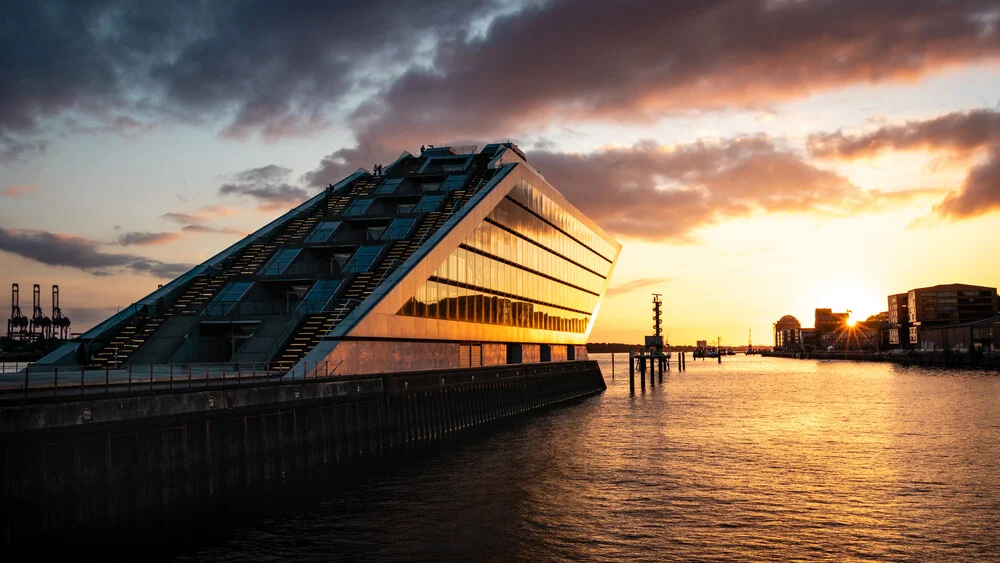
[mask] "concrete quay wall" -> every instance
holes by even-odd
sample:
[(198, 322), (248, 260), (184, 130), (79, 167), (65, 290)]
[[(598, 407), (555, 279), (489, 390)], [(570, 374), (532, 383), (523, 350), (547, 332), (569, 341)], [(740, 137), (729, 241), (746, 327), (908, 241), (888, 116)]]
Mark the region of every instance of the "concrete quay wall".
[(912, 352), (908, 354), (897, 354), (849, 351), (793, 351), (783, 352), (764, 352), (763, 356), (799, 359), (820, 359), (894, 363), (901, 365), (909, 365), (942, 368), (950, 368), (996, 370), (1000, 370), (1000, 356), (991, 356), (979, 354), (937, 351)]
[(286, 491), (288, 484), (331, 480), (362, 465), (519, 414), (598, 393), (607, 388), (595, 361), (577, 361), (270, 383), (239, 388), (150, 393), (144, 396), (65, 399), (2, 406), (0, 413), (0, 502), (4, 508), (0, 521), (0, 539), (6, 545), (54, 545), (112, 544), (128, 541), (170, 542), (170, 529), (198, 514), (230, 518), (277, 490)]

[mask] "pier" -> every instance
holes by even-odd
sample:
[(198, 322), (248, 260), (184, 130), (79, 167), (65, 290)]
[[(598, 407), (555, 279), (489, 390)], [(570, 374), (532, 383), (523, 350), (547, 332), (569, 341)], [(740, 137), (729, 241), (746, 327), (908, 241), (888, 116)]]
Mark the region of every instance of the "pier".
[(26, 399), (21, 389), (0, 389), (0, 453), (3, 457), (0, 499), (6, 508), (0, 520), (0, 537), (7, 545), (30, 545), (49, 540), (69, 541), (68, 545), (116, 543), (124, 533), (133, 541), (156, 541), (166, 525), (199, 514), (239, 513), (287, 484), (335, 477), (370, 461), (454, 436), (522, 413), (578, 399), (603, 391), (606, 387), (596, 361), (570, 361), (539, 364), (333, 377), (277, 378), (267, 374), (208, 377), (202, 380), (160, 380), (105, 383), (75, 378), (34, 382)]

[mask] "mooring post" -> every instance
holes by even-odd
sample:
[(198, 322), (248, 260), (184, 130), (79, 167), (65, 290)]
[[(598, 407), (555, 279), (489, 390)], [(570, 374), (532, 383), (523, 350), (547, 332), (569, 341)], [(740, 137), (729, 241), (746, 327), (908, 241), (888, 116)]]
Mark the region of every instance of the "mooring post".
[(659, 383), (661, 383), (662, 385), (663, 379), (663, 371), (664, 357), (661, 356), (657, 358), (658, 369), (659, 375)]
[(613, 382), (615, 378), (615, 355), (613, 351), (612, 353), (612, 378)]
[(645, 376), (646, 366), (645, 361), (645, 357), (641, 352), (639, 356), (640, 374), (640, 389), (644, 392), (646, 387)]
[[(634, 394), (635, 388), (635, 374), (633, 354), (632, 350), (629, 350), (629, 374), (630, 394)], [(27, 371), (26, 373), (26, 389), (27, 387)]]
[(649, 363), (650, 379), (650, 387), (651, 389), (655, 387), (655, 379), (656, 371), (654, 361), (654, 357), (651, 353), (648, 358)]
[(723, 363), (722, 362), (722, 354), (721, 350), (719, 350), (717, 358), (719, 364)]

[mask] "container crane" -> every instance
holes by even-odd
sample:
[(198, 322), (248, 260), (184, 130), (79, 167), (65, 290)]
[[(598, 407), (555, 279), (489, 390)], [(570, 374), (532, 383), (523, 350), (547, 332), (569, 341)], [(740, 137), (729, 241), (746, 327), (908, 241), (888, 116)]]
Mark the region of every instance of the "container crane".
[(13, 340), (25, 340), (28, 335), (27, 330), (29, 326), (29, 320), (22, 312), (19, 306), (19, 285), (13, 282), (12, 286), (11, 315), (8, 321), (7, 330), (7, 338)]
[(64, 340), (68, 338), (70, 324), (71, 324), (69, 317), (65, 316), (61, 310), (59, 303), (59, 285), (52, 285), (52, 321), (51, 337), (58, 338)]

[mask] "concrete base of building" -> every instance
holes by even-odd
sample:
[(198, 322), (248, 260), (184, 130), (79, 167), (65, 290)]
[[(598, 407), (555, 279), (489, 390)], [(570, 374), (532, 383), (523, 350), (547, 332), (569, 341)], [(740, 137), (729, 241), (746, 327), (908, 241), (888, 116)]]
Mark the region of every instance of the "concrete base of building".
[[(231, 518), (258, 507), (277, 491), (286, 496), (290, 484), (325, 482), (364, 465), (527, 412), (599, 393), (607, 388), (596, 361), (577, 361), (406, 373), (269, 384), (265, 386), (195, 392), (157, 393), (142, 397), (96, 399), (92, 398), (6, 405), (0, 440), (3, 514), (0, 518), (0, 539), (7, 545), (78, 547), (83, 544), (121, 545), (125, 542), (172, 543), (170, 530), (182, 522), (190, 524), (196, 515)], [(66, 416), (81, 409), (85, 400), (87, 418)], [(119, 416), (101, 416), (116, 410)], [(264, 400), (270, 396), (289, 400)]]

